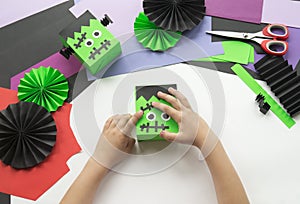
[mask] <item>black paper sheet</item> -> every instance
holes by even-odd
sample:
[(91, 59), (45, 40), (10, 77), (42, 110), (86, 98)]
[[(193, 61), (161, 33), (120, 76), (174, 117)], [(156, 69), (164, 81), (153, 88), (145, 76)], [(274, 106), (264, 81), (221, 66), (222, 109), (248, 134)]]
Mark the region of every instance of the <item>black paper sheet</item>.
[(5, 194), (0, 192), (0, 203), (3, 204), (11, 204), (10, 199), (10, 195)]

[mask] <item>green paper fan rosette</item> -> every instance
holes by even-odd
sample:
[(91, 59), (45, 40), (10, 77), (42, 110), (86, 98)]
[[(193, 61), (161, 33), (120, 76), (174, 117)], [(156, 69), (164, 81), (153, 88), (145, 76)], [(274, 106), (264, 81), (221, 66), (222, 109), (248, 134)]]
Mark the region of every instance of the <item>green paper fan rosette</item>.
[(175, 46), (177, 44), (181, 37), (181, 32), (176, 32), (164, 30), (163, 29), (156, 26), (153, 22), (149, 21), (148, 17), (143, 13), (141, 12), (137, 18), (136, 19), (134, 25), (134, 32), (137, 39), (145, 48), (149, 48), (153, 51), (164, 51), (170, 48)]
[(64, 102), (67, 98), (69, 89), (67, 81), (63, 74), (61, 74), (58, 70), (51, 67), (45, 68), (47, 67), (41, 67), (37, 69), (32, 69), (30, 72), (25, 74), (24, 78), (20, 80), (20, 83), (18, 87), (18, 99), (24, 101), (29, 102), (33, 102), (45, 108), (50, 112), (55, 111), (61, 106), (62, 106)]

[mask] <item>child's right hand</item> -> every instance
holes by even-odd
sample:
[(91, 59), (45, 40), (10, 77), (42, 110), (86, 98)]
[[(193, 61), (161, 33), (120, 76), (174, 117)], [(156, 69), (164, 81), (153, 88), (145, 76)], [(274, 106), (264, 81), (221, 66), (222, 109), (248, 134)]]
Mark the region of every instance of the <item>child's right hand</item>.
[(206, 138), (210, 131), (210, 129), (205, 121), (196, 113), (192, 109), (188, 101), (184, 95), (178, 91), (172, 88), (169, 88), (169, 93), (173, 95), (170, 95), (162, 92), (158, 92), (158, 97), (170, 103), (173, 107), (166, 105), (162, 103), (154, 102), (152, 104), (155, 108), (159, 109), (167, 114), (171, 117), (178, 123), (179, 127), (179, 133), (171, 133), (167, 131), (161, 131), (160, 136), (168, 141), (173, 141), (185, 144), (193, 144), (201, 149), (204, 143)]

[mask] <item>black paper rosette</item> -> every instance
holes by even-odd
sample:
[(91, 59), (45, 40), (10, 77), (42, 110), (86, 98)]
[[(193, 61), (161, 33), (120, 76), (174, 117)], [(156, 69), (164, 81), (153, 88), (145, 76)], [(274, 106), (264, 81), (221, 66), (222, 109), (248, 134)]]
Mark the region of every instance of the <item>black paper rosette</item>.
[(51, 152), (56, 140), (56, 135), (57, 131), (55, 122), (51, 114), (46, 109), (31, 102), (21, 102), (9, 105), (5, 110), (0, 111), (0, 159), (5, 164), (17, 169), (29, 168), (35, 166), (43, 161)]
[(190, 30), (196, 26), (201, 22), (205, 15), (206, 9), (204, 0), (144, 0), (143, 3), (144, 12), (148, 17), (150, 21), (154, 22), (157, 26), (162, 28), (166, 30), (177, 31), (184, 32), (182, 31)]

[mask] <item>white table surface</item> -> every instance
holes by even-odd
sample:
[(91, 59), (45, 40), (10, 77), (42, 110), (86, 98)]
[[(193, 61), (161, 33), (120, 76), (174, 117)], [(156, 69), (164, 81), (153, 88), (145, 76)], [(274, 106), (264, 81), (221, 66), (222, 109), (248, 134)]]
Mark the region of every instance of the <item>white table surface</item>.
[[(170, 70), (180, 75), (184, 79), (188, 78), (187, 83), (194, 94), (199, 113), (210, 123), (213, 109), (209, 96), (209, 92), (201, 79), (197, 81), (193, 69), (201, 69), (201, 73), (217, 73), (222, 83), (225, 95), (225, 119), (223, 131), (219, 135), (228, 154), (241, 178), (249, 197), (251, 203), (262, 204), (270, 203), (275, 204), (288, 204), (299, 203), (300, 199), (300, 149), (300, 125), (296, 124), (290, 131), (271, 111), (265, 116), (260, 113), (254, 100), (256, 96), (237, 76), (206, 69), (196, 68), (183, 64), (179, 64), (160, 69)], [(94, 204), (111, 204), (129, 203), (134, 204), (151, 204), (155, 203), (174, 204), (188, 203), (193, 204), (212, 204), (217, 203), (213, 183), (205, 162), (199, 160), (200, 152), (193, 147), (186, 155), (173, 165), (157, 173), (143, 176), (126, 175), (112, 172), (105, 178), (98, 190)], [(82, 111), (82, 119), (89, 121), (92, 116), (84, 113), (87, 106), (77, 105), (83, 103), (88, 104), (89, 96), (94, 95), (95, 104), (99, 104), (94, 110), (99, 128), (102, 128), (104, 121), (114, 112), (105, 105), (112, 104), (112, 97), (118, 83), (129, 75), (123, 75), (96, 81), (79, 96), (73, 103), (72, 118), (70, 122), (74, 132), (79, 142), (84, 148), (83, 152), (72, 157), (68, 162), (71, 171), (67, 174), (35, 202), (12, 196), (11, 204), (28, 204), (32, 203), (47, 204), (59, 203), (64, 194), (83, 168), (89, 156), (88, 152), (92, 149), (86, 142), (86, 136), (78, 133), (74, 119), (74, 109)], [(143, 162), (147, 163), (147, 159), (137, 161), (137, 164), (132, 161), (125, 162), (123, 171), (131, 171), (133, 166), (138, 168)], [(98, 134), (98, 127), (89, 131), (88, 135)], [(160, 158), (166, 158), (172, 151), (167, 151)], [(129, 101), (128, 112), (133, 103)], [(263, 81), (259, 83), (267, 88)], [(158, 164), (165, 162), (157, 160)], [(150, 78), (145, 84), (151, 82)], [(95, 137), (90, 142), (94, 143)], [(133, 73), (132, 75), (140, 75), (137, 73)], [(181, 86), (179, 83), (179, 91)]]

